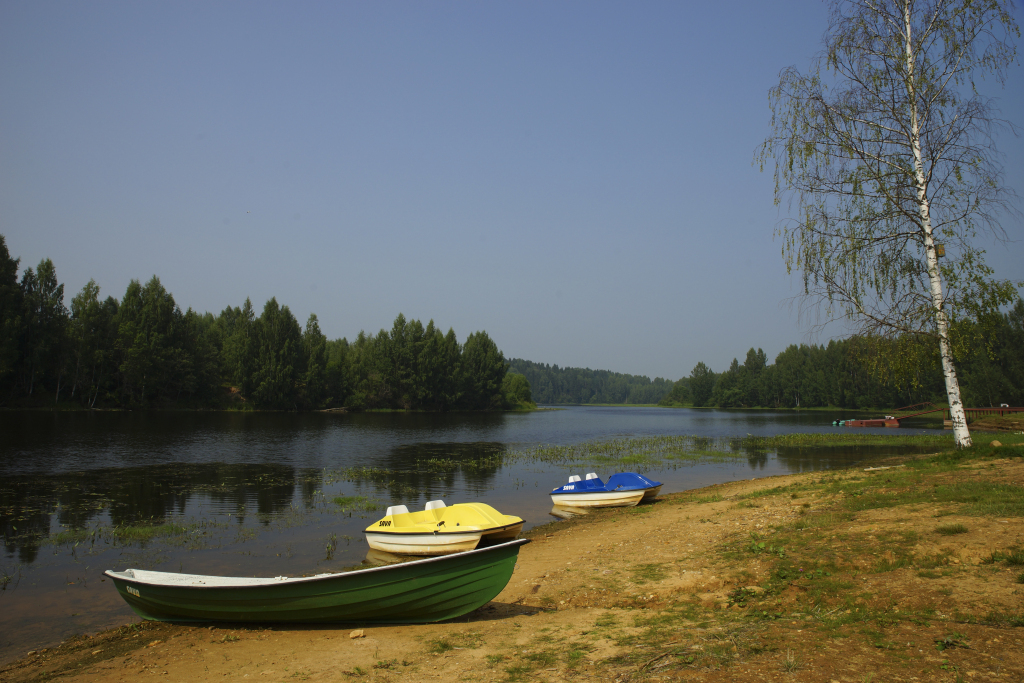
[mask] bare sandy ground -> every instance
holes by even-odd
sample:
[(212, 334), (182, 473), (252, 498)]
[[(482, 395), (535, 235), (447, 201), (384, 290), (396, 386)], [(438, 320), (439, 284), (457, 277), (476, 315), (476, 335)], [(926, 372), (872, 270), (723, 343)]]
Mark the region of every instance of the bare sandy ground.
[[(1024, 546), (1022, 518), (961, 515), (957, 505), (924, 503), (859, 511), (849, 519), (841, 515), (844, 496), (827, 494), (821, 472), (737, 482), (663, 497), (652, 506), (604, 511), (534, 529), (508, 586), (493, 603), (453, 623), (412, 626), (340, 627), (198, 627), (148, 622), (67, 640), (56, 648), (34, 652), (0, 670), (0, 681), (54, 680), (101, 683), (146, 680), (181, 681), (489, 681), (650, 680), (842, 682), (893, 681), (1024, 681), (1024, 584), (1017, 583), (1023, 568), (992, 560), (994, 553)], [(1024, 464), (1016, 458), (979, 464), (923, 479), (919, 486), (936, 486), (949, 481), (992, 481), (1020, 487), (1024, 480)], [(853, 470), (831, 476), (831, 480), (875, 478), (883, 488), (890, 470)], [(968, 531), (949, 536), (935, 534), (936, 525), (962, 523)], [(794, 575), (780, 584), (778, 571), (784, 554)], [(787, 538), (785, 552), (774, 551), (774, 539)], [(791, 487), (755, 498), (748, 494), (780, 487)], [(803, 562), (819, 574), (803, 577)]]

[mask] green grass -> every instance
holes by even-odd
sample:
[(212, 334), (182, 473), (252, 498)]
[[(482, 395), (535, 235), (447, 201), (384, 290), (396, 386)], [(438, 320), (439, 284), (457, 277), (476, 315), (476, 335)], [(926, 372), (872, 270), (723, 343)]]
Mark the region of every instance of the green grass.
[(530, 665), (514, 665), (505, 668), (505, 672), (508, 676), (508, 681), (519, 681), (529, 674), (532, 668)]
[(666, 574), (664, 566), (656, 563), (645, 564), (637, 565), (632, 568), (632, 581), (637, 584), (641, 585), (650, 581), (659, 581), (665, 578)]
[(854, 516), (848, 513), (836, 512), (825, 512), (818, 514), (812, 514), (797, 520), (793, 525), (793, 529), (800, 530), (819, 528), (830, 528), (852, 519)]
[(967, 526), (957, 523), (937, 527), (935, 531), (941, 535), (954, 535), (966, 533), (968, 532)]
[(1011, 566), (1024, 566), (1024, 550), (1017, 548), (1012, 548), (1008, 550), (1001, 550), (993, 551), (989, 557), (984, 560), (984, 563), (989, 564), (1001, 562)]
[(584, 655), (586, 654), (586, 650), (574, 649), (568, 652), (566, 656), (566, 664), (568, 669), (575, 669), (582, 663)]
[(723, 500), (723, 495), (715, 493), (717, 494), (713, 494), (705, 496), (700, 496), (694, 499), (694, 502), (698, 504), (705, 504), (719, 502)]
[(535, 666), (542, 667), (549, 667), (556, 663), (557, 659), (555, 654), (549, 651), (542, 651), (529, 654), (525, 658)]
[[(922, 472), (917, 470), (909, 470), (885, 474), (884, 478), (878, 475), (835, 482), (825, 487), (825, 494), (848, 496), (843, 506), (850, 511), (858, 511), (924, 503), (931, 504), (956, 503), (961, 505), (957, 512), (963, 515), (1017, 517), (1024, 516), (1024, 487), (1018, 485), (983, 481), (965, 481), (941, 484), (923, 485)], [(949, 462), (937, 457), (934, 461), (940, 464)], [(924, 463), (923, 467), (927, 467), (932, 463)]]
[(428, 648), (428, 652), (436, 654), (441, 654), (452, 650), (456, 648), (475, 649), (479, 648), (483, 641), (481, 635), (475, 632), (465, 632), (445, 635), (427, 642)]

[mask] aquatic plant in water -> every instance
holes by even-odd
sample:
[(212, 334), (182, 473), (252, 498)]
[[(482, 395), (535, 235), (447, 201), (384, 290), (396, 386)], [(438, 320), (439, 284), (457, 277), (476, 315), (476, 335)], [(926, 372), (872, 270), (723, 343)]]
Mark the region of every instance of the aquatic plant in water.
[(383, 501), (365, 496), (340, 496), (333, 498), (331, 502), (339, 507), (344, 511), (350, 511), (371, 512), (380, 509), (383, 505)]
[(692, 464), (724, 461), (739, 457), (745, 457), (745, 453), (733, 448), (733, 440), (691, 436), (651, 436), (647, 437), (631, 437), (600, 441), (590, 441), (567, 445), (548, 445), (510, 452), (506, 456), (506, 462), (539, 462), (567, 466), (591, 465), (616, 467), (620, 469), (646, 469), (669, 463), (681, 463)]

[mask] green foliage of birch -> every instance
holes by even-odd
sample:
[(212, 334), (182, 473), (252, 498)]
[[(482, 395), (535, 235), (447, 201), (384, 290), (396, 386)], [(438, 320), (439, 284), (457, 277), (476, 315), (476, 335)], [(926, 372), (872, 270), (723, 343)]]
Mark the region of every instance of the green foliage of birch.
[(987, 77), (1002, 84), (1007, 69), (1017, 61), (1013, 40), (1020, 35), (1008, 2), (957, 0), (850, 0), (832, 2), (831, 21), (822, 50), (806, 75), (792, 67), (782, 70), (779, 85), (771, 90), (772, 131), (757, 155), (761, 168), (774, 161), (776, 201), (793, 203), (795, 216), (778, 229), (788, 270), (800, 272), (809, 304), (822, 305), (826, 322), (843, 316), (858, 323), (863, 335), (894, 339), (905, 334), (929, 336), (938, 342), (958, 444), (969, 445), (966, 428), (956, 422), (963, 411), (952, 358), (971, 343), (949, 331), (960, 322), (976, 322), (1016, 299), (1018, 284), (995, 279), (978, 245), (980, 235), (1006, 237), (997, 219), (1014, 211), (1014, 192), (1002, 186), (994, 133), (1013, 124), (998, 120), (991, 101), (978, 92), (979, 81)]

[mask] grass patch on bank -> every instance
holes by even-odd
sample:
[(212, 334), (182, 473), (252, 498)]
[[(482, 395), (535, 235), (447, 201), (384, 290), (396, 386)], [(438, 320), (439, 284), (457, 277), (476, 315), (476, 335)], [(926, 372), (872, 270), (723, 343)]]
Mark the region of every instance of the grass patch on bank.
[(854, 511), (894, 507), (911, 504), (930, 503), (960, 503), (959, 514), (974, 516), (996, 516), (1017, 517), (1024, 516), (1024, 487), (1018, 485), (986, 481), (971, 481), (921, 486), (920, 482), (912, 481), (881, 482), (892, 484), (888, 486), (866, 483), (856, 483), (852, 485), (836, 484), (830, 493), (845, 493), (851, 497), (843, 504), (847, 510)]
[(474, 631), (457, 633), (442, 636), (438, 638), (427, 641), (428, 652), (435, 654), (442, 654), (455, 649), (478, 649), (484, 642), (481, 634)]

